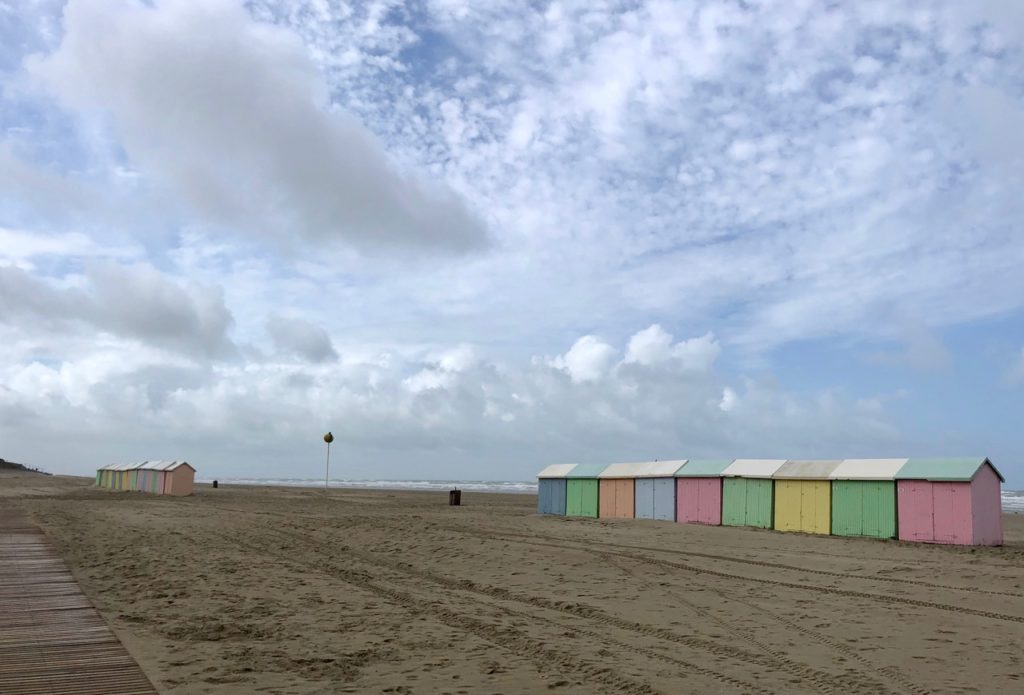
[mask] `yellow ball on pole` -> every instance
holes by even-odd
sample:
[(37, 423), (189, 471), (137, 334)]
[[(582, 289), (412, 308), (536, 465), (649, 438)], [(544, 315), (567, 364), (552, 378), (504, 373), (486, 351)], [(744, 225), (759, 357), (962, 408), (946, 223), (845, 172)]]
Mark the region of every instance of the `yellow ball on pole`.
[(329, 473), (330, 451), (330, 445), (334, 438), (332, 433), (328, 432), (323, 436), (323, 440), (327, 443), (327, 451), (325, 473), (325, 493), (328, 489)]

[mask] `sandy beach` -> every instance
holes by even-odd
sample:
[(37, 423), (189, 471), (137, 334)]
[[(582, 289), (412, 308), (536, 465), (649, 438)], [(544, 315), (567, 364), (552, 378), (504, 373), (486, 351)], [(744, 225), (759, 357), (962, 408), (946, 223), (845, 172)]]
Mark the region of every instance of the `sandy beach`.
[(446, 493), (393, 492), (202, 486), (192, 498), (171, 498), (94, 489), (86, 479), (0, 473), (0, 505), (23, 505), (59, 548), (85, 591), (162, 693), (662, 693), (713, 692), (839, 693), (1016, 692), (1024, 687), (1024, 515), (1005, 516), (1007, 546), (1000, 548), (957, 548), (657, 522), (565, 519), (537, 516), (533, 495), (463, 494), (463, 507), (448, 507)]

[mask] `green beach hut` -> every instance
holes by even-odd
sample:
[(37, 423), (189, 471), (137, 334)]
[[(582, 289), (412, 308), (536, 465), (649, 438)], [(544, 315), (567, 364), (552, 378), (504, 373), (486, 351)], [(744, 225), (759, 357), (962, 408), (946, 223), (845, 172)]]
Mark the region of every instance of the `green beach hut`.
[(566, 476), (566, 516), (591, 517), (595, 519), (598, 515), (598, 475), (606, 468), (608, 464), (577, 464)]
[(863, 536), (879, 538), (895, 538), (897, 534), (897, 502), (895, 476), (909, 459), (845, 459), (830, 474), (832, 490), (831, 531), (834, 536)]
[(765, 459), (737, 459), (722, 471), (722, 525), (773, 528), (773, 483), (772, 476), (785, 464), (787, 460)]

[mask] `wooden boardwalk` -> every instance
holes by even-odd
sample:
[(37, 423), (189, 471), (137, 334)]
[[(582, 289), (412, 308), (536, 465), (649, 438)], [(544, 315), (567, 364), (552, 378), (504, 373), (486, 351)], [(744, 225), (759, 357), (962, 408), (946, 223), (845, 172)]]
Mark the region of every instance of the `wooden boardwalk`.
[(155, 695), (156, 690), (82, 592), (63, 561), (41, 532), (19, 508), (0, 508), (0, 692), (4, 695)]

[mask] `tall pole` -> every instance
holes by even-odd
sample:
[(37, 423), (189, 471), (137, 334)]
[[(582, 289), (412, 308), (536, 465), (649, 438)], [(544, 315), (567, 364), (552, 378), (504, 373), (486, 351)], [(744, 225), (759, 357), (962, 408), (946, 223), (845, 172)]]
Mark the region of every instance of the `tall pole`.
[(334, 438), (331, 432), (328, 432), (323, 438), (327, 445), (325, 476), (325, 492), (328, 491), (329, 472), (330, 454), (330, 445)]

